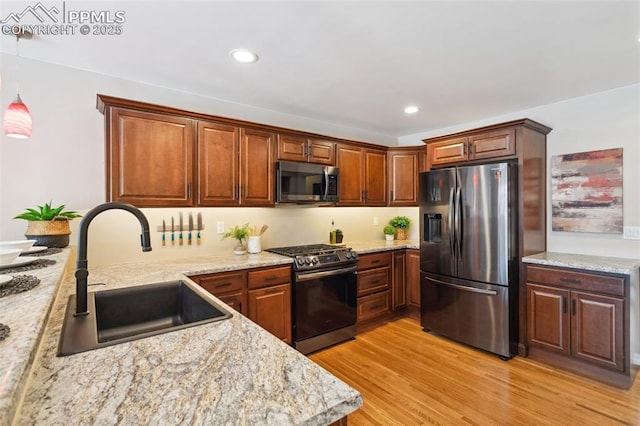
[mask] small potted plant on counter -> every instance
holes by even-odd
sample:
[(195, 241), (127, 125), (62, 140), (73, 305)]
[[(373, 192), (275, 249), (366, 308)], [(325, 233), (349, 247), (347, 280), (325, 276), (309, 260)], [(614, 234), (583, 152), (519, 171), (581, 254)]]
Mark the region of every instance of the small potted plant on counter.
[(343, 231), (340, 229), (336, 229), (335, 234), (336, 232), (336, 244), (341, 244), (343, 240)]
[(234, 254), (238, 255), (242, 255), (247, 253), (247, 249), (243, 242), (243, 240), (247, 239), (250, 234), (250, 228), (248, 223), (240, 227), (237, 225), (223, 235), (223, 239), (230, 237), (236, 239), (238, 243), (233, 249)]
[(37, 206), (37, 209), (27, 208), (25, 212), (14, 217), (14, 219), (23, 219), (28, 221), (28, 225), (25, 234), (26, 239), (35, 240), (35, 246), (57, 247), (60, 248), (67, 247), (69, 243), (69, 236), (71, 233), (69, 222), (71, 219), (82, 217), (74, 211), (65, 211), (65, 204), (58, 207), (52, 207), (51, 203), (46, 203), (42, 206)]
[(396, 216), (390, 220), (389, 225), (393, 226), (396, 230), (396, 238), (399, 240), (406, 240), (406, 232), (410, 225), (410, 219), (405, 216)]
[(393, 241), (396, 233), (396, 228), (389, 224), (383, 228), (383, 232), (385, 236), (386, 241)]

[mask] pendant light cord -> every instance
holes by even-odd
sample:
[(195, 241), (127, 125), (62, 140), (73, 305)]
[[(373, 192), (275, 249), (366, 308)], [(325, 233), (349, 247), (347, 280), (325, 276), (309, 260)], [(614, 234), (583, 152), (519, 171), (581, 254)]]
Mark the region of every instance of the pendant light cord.
[(20, 60), (19, 47), (19, 43), (20, 35), (16, 33), (16, 57), (17, 55), (16, 62), (16, 81), (17, 95), (19, 96), (20, 90), (19, 79), (20, 81), (19, 74), (19, 64)]

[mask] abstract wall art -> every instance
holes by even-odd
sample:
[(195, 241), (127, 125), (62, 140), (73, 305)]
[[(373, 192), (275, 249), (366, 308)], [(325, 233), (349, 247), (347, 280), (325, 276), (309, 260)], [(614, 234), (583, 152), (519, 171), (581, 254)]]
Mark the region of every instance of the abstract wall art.
[(551, 183), (552, 199), (552, 231), (606, 233), (621, 234), (623, 230), (623, 148), (603, 150), (552, 156), (552, 179)]

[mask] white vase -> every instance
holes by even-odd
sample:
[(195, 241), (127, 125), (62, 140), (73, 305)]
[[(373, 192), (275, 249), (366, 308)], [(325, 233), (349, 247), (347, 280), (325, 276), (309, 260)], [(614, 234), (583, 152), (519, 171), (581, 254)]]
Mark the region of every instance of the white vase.
[(252, 254), (256, 254), (261, 252), (261, 236), (251, 236), (248, 238), (247, 245), (247, 249), (248, 253)]
[(386, 241), (393, 241), (394, 239), (394, 235), (392, 234), (385, 234), (385, 237)]

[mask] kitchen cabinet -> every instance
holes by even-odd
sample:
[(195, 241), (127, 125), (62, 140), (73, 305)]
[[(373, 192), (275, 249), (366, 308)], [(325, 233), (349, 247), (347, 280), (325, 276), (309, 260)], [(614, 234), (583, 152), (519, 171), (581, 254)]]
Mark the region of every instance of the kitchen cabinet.
[(418, 175), (424, 166), (425, 148), (407, 147), (401, 148), (390, 148), (387, 154), (388, 158), (389, 206), (418, 206)]
[(393, 311), (406, 307), (407, 303), (407, 297), (406, 264), (406, 250), (398, 250), (393, 252), (393, 276), (392, 307)]
[(386, 151), (358, 145), (341, 143), (337, 145), (336, 164), (340, 171), (339, 186), (339, 206), (357, 206), (361, 205), (372, 206), (386, 206), (387, 177), (386, 164)]
[(152, 207), (169, 205), (178, 206), (191, 206), (194, 202), (194, 129), (194, 121), (185, 117), (119, 108), (111, 108), (106, 116), (107, 151), (106, 156), (107, 184), (106, 200), (128, 203), (143, 207)]
[(419, 319), (420, 301), (420, 251), (417, 249), (406, 249), (406, 279), (407, 299), (407, 303), (410, 309), (410, 315)]
[(375, 318), (391, 312), (392, 258), (391, 252), (386, 251), (380, 253), (364, 254), (359, 257), (358, 264), (357, 287), (357, 319), (358, 323)]
[(528, 313), (527, 324), (527, 339), (530, 357), (623, 387), (629, 386), (632, 380), (630, 360), (629, 285), (628, 278), (620, 275), (581, 271), (576, 269), (534, 265), (528, 264), (526, 268)]
[(331, 141), (292, 135), (278, 134), (277, 157), (280, 160), (285, 160), (307, 162), (335, 166), (335, 143)]
[(240, 132), (240, 161), (239, 204), (246, 206), (275, 206), (275, 134), (265, 131), (242, 128)]
[(189, 277), (194, 281), (212, 294), (274, 335), (289, 344), (292, 342), (291, 273), (291, 266), (262, 268), (198, 275)]
[(515, 128), (501, 128), (501, 129), (485, 131), (479, 133), (461, 137), (455, 137), (434, 142), (430, 142), (427, 146), (427, 156), (432, 167), (433, 166), (456, 163), (467, 161), (493, 159), (503, 157), (515, 156)]

